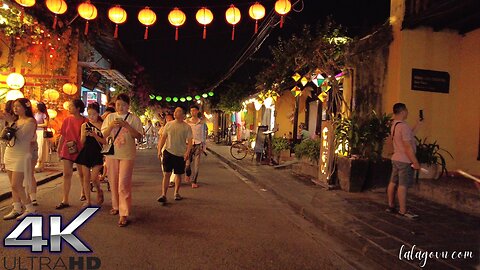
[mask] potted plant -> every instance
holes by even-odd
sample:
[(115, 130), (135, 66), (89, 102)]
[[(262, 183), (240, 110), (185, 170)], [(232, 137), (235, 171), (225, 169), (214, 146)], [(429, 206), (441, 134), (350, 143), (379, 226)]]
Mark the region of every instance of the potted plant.
[(353, 114), (348, 118), (339, 116), (335, 121), (335, 141), (337, 157), (336, 158), (337, 178), (341, 189), (350, 192), (360, 192), (362, 189), (365, 181), (368, 168), (368, 159), (365, 158), (365, 151), (366, 138), (365, 125), (362, 124), (358, 116)]
[(439, 179), (444, 173), (448, 174), (445, 157), (442, 154), (442, 152), (447, 154), (453, 159), (451, 153), (446, 150), (441, 148), (435, 140), (432, 144), (427, 142), (427, 138), (421, 139), (415, 137), (417, 146), (416, 152), (416, 156), (420, 164), (422, 169), (417, 173), (417, 178), (426, 179)]
[(288, 139), (280, 137), (274, 137), (272, 140), (272, 149), (276, 157), (277, 157), (278, 163), (280, 163), (281, 159), (284, 160), (289, 158), (290, 156), (290, 143)]
[(364, 190), (375, 187), (386, 187), (388, 184), (392, 168), (391, 160), (382, 157), (383, 148), (386, 140), (390, 135), (391, 123), (391, 115), (384, 114), (380, 115), (373, 111), (369, 114), (368, 118), (364, 124), (365, 135), (365, 155), (369, 160), (369, 164), (366, 178), (364, 186)]
[(300, 162), (292, 165), (293, 172), (302, 175), (306, 175), (312, 177), (316, 179), (318, 178), (318, 162), (320, 154), (320, 140), (306, 139), (294, 147), (295, 155), (296, 158), (300, 159)]

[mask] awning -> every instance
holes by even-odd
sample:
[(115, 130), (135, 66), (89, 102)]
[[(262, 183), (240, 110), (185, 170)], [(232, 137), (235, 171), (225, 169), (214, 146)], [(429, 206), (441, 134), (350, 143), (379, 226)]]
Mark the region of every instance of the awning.
[(116, 84), (126, 88), (130, 88), (134, 85), (132, 83), (128, 81), (124, 75), (118, 71), (114, 69), (92, 69), (92, 71), (95, 71), (99, 73), (108, 80), (109, 80)]

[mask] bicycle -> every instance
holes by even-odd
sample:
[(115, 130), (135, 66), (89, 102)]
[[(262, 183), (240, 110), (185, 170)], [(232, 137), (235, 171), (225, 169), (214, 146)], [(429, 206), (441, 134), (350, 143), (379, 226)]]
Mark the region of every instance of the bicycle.
[(230, 148), (230, 152), (231, 156), (237, 160), (241, 160), (245, 158), (248, 154), (252, 154), (252, 161), (255, 154), (252, 148), (248, 145), (249, 141), (247, 140), (243, 140), (241, 141), (237, 141), (232, 144)]

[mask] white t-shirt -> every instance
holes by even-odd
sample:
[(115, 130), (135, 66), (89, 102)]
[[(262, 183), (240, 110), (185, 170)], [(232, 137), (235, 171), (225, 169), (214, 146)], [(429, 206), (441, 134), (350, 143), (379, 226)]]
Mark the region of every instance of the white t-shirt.
[(395, 161), (398, 161), (406, 163), (411, 163), (411, 161), (406, 153), (406, 150), (403, 142), (408, 142), (412, 147), (415, 154), (416, 150), (416, 144), (413, 132), (411, 128), (409, 127), (407, 123), (400, 121), (395, 120), (392, 124), (391, 133), (393, 135), (393, 139), (394, 153), (391, 159)]
[(187, 140), (192, 139), (192, 130), (190, 126), (186, 123), (182, 121), (183, 122), (178, 122), (175, 120), (170, 122), (169, 122), (164, 126), (163, 131), (163, 136), (167, 136), (165, 144), (165, 150), (174, 155), (178, 156), (183, 157), (185, 153), (187, 148), (187, 143), (186, 145)]
[(205, 143), (206, 139), (206, 126), (204, 122), (200, 119), (199, 118), (197, 122), (193, 122), (192, 119), (188, 119), (187, 121), (186, 119), (186, 123), (190, 125), (192, 129), (193, 139), (193, 144), (196, 144)]
[[(108, 156), (109, 158), (118, 159), (131, 160), (135, 159), (136, 151), (136, 147), (135, 140), (130, 133), (126, 128), (121, 128), (120, 132), (116, 139), (114, 143), (114, 155)], [(131, 127), (141, 134), (142, 134), (143, 130), (141, 121), (139, 117), (131, 113), (130, 113), (126, 121)], [(126, 115), (121, 115), (117, 113), (112, 113), (107, 116), (104, 121), (101, 129), (104, 133), (108, 128), (111, 122), (112, 122), (119, 118), (125, 119)], [(119, 128), (113, 128), (109, 136), (113, 138), (117, 132)]]

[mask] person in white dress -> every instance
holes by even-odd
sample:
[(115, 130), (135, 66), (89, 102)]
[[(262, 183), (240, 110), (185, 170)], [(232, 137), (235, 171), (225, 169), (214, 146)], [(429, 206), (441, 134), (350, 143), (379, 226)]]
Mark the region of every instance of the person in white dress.
[[(19, 98), (13, 104), (13, 111), (17, 118), (14, 126), (16, 129), (15, 138), (9, 141), (4, 156), (6, 168), (11, 185), (12, 193), (12, 198), (18, 198), (19, 202), (14, 202), (12, 211), (4, 217), (5, 220), (14, 219), (21, 219), (26, 216), (35, 212), (35, 208), (29, 196), (27, 195), (26, 190), (30, 190), (31, 182), (32, 158), (31, 143), (34, 139), (36, 131), (36, 122), (33, 116), (32, 106), (29, 100), (25, 98)], [(22, 204), (25, 206), (25, 211), (23, 211)]]

